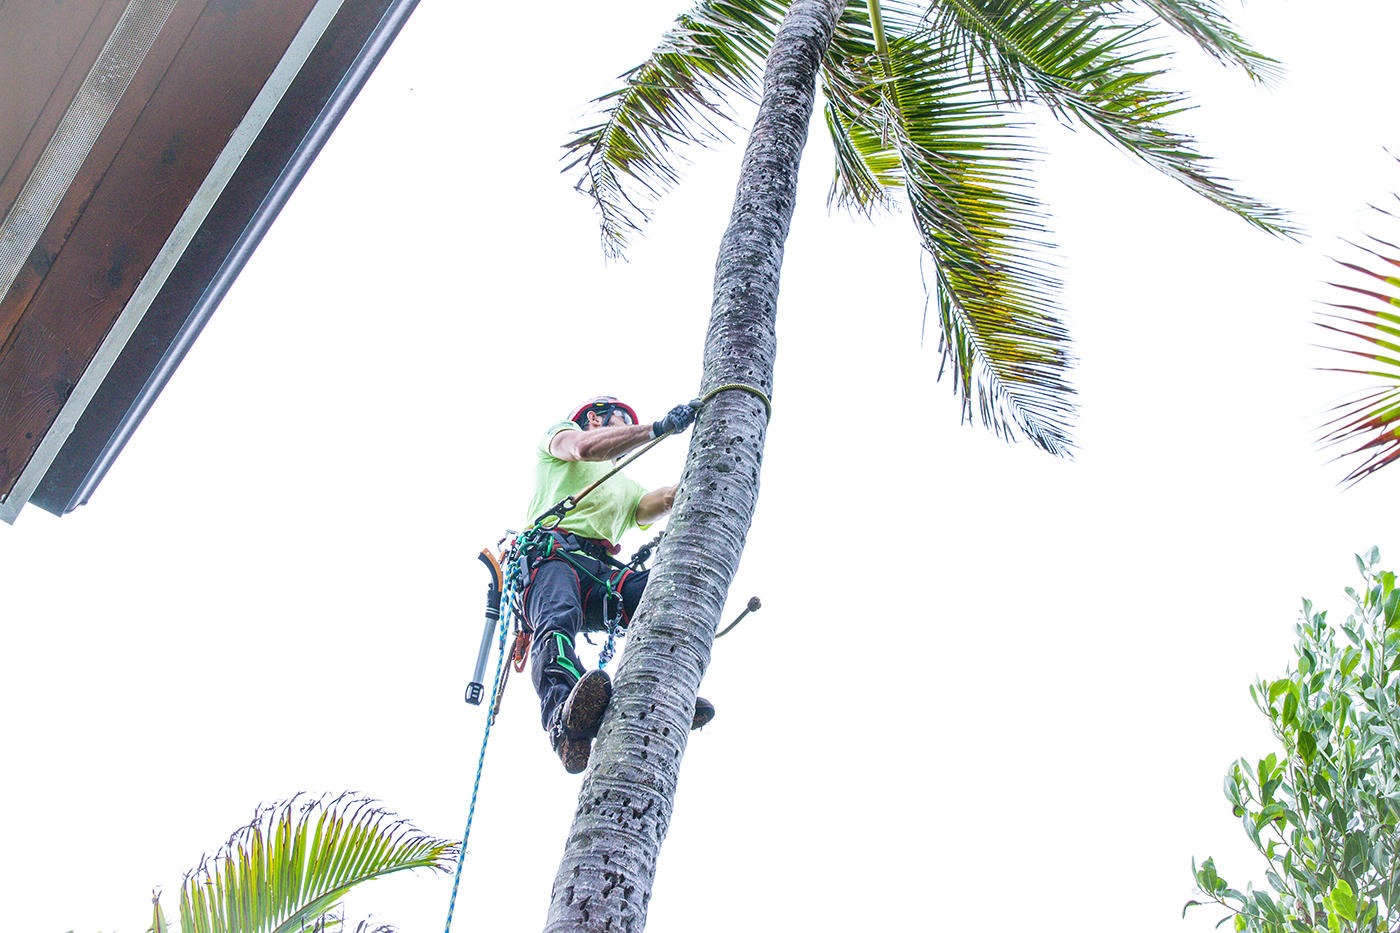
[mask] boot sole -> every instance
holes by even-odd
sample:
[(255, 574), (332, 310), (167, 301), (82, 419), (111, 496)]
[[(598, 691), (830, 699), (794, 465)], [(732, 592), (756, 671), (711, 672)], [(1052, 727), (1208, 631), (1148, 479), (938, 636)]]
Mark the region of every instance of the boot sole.
[(605, 672), (595, 670), (587, 673), (575, 686), (566, 700), (561, 720), (567, 735), (557, 752), (568, 774), (578, 774), (586, 768), (591, 755), (591, 743), (596, 734), (612, 694), (611, 682)]
[(612, 686), (607, 674), (602, 671), (594, 670), (588, 672), (575, 686), (567, 699), (563, 714), (563, 725), (571, 738), (591, 739), (596, 736), (602, 719), (612, 695)]
[(558, 750), (559, 756), (567, 772), (573, 774), (582, 772), (587, 766), (591, 753), (591, 742), (596, 735), (612, 694), (611, 682), (604, 671), (595, 670), (589, 672), (576, 684), (565, 702), (562, 715), (562, 724), (566, 734)]
[(702, 728), (714, 719), (716, 712), (714, 705), (703, 698), (697, 698), (696, 707), (692, 717), (691, 730), (697, 730)]
[(587, 766), (591, 753), (591, 740), (566, 738), (558, 751), (559, 757), (566, 771), (571, 774), (581, 773)]

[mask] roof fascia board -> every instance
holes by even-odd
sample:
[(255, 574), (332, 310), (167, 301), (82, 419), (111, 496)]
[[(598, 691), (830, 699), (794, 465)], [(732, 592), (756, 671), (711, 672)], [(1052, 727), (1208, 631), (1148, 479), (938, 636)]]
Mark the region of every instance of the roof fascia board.
[(60, 516), (86, 503), (185, 355), (415, 7), (419, 0), (345, 0), (312, 56), (289, 90), (201, 230), (186, 250), (58, 456), (31, 497), (31, 503)]
[(59, 452), (157, 293), (283, 95), (344, 0), (318, 0), (223, 150), (167, 240), (101, 344), (8, 495), (0, 505), (0, 521), (12, 525)]

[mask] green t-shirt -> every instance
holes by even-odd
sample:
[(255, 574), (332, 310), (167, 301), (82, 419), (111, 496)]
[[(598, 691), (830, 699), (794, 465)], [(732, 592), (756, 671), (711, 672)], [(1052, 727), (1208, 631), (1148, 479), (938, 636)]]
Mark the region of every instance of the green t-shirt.
[[(603, 483), (570, 512), (560, 524), (560, 528), (588, 538), (602, 538), (616, 545), (626, 531), (638, 526), (635, 511), (646, 490), (642, 485), (621, 473)], [(556, 434), (566, 430), (582, 431), (574, 422), (566, 421), (550, 426), (537, 449), (534, 490), (525, 521), (530, 522), (568, 495), (575, 495), (613, 468), (614, 464), (608, 461), (564, 461), (550, 453), (550, 445)]]

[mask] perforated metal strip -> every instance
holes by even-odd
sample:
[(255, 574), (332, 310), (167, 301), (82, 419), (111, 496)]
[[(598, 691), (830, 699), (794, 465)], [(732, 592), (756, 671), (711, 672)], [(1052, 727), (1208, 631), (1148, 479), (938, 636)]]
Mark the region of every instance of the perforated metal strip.
[(131, 0), (124, 12), (0, 227), (0, 298), (7, 294), (102, 131), (175, 6), (178, 0)]

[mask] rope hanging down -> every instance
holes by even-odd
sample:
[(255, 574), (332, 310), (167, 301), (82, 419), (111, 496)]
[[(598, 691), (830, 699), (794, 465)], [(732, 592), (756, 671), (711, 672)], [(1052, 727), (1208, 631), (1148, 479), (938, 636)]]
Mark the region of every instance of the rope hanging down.
[[(493, 702), (488, 710), (464, 833), (458, 856), (444, 933), (450, 933), (457, 896), (484, 767), (484, 762), (491, 729), (498, 711), (498, 703)], [(503, 683), (506, 652), (506, 641), (509, 619), (514, 613), (509, 609), (500, 616), (498, 643), (498, 655), (493, 688), (493, 698)], [(513, 566), (506, 572), (513, 585), (516, 570)]]

